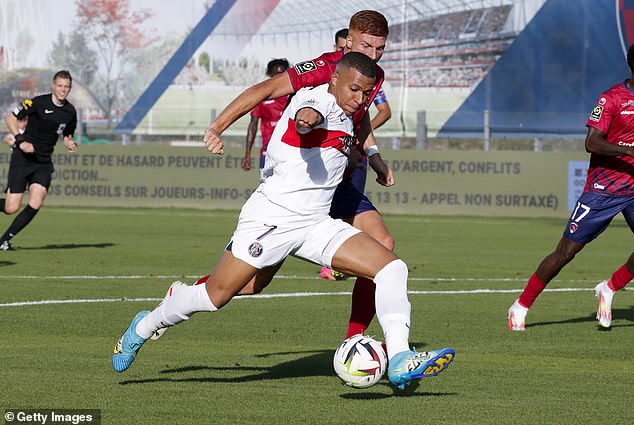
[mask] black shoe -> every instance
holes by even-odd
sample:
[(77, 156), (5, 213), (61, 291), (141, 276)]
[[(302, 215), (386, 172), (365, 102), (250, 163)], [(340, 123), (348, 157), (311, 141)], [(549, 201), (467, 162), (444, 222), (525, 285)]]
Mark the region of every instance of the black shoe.
[(7, 239), (6, 241), (2, 241), (0, 244), (0, 251), (14, 251), (16, 250)]

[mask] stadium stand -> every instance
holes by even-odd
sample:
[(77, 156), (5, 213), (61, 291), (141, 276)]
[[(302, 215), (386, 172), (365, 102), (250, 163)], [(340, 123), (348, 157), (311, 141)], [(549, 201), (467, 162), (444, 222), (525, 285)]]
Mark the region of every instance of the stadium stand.
[[(397, 24), (390, 27), (390, 46), (381, 62), (386, 71), (388, 81), (399, 82), (406, 81), (407, 85), (413, 87), (472, 87), (481, 80), (508, 46), (517, 36), (516, 32), (504, 30), (512, 5), (504, 5), (478, 9), (458, 11)], [(402, 66), (404, 57), (406, 61), (406, 66)]]

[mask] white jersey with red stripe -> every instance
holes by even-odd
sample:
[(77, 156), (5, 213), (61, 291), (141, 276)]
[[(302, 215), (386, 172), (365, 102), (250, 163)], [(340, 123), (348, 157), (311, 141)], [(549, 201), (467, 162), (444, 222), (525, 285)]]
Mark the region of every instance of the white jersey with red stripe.
[[(264, 170), (265, 178), (259, 189), (270, 201), (299, 214), (308, 214), (327, 215), (330, 207), (336, 186), (341, 182), (353, 140), (353, 122), (337, 104), (334, 96), (328, 92), (328, 84), (311, 88), (300, 89), (292, 98), (276, 127), (269, 143)], [(311, 108), (322, 115), (324, 121), (306, 134), (300, 134), (296, 131), (295, 118), (298, 111), (303, 108)]]

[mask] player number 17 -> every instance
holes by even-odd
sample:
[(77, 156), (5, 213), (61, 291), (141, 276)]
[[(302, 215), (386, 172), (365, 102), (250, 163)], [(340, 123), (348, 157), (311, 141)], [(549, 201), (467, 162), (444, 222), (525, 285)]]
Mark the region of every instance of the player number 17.
[[(577, 205), (572, 215), (572, 220), (578, 223), (579, 222), (590, 212), (590, 207), (587, 206), (577, 201)], [(577, 218), (577, 214), (581, 208), (582, 211), (578, 217)]]

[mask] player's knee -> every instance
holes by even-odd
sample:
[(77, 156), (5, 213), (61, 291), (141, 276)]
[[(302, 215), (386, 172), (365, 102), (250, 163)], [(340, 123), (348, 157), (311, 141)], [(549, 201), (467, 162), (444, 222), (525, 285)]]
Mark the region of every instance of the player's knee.
[(370, 236), (388, 250), (393, 251), (395, 246), (395, 241), (391, 234), (387, 230), (379, 232), (365, 232)]
[(3, 212), (7, 215), (11, 215), (16, 213), (19, 209), (20, 205), (5, 204), (5, 207)]
[(407, 281), (408, 273), (408, 268), (405, 262), (399, 258), (394, 259), (385, 265), (377, 272), (374, 279), (376, 284), (376, 278), (377, 276), (386, 274), (401, 280)]
[(257, 288), (254, 284), (250, 283), (251, 284), (247, 284), (244, 288), (242, 288), (238, 294), (238, 295), (242, 296), (243, 295), (252, 295), (260, 293), (262, 290), (261, 288)]
[(379, 241), (384, 247), (391, 251), (393, 251), (395, 247), (395, 241), (391, 234), (387, 233), (382, 237)]

